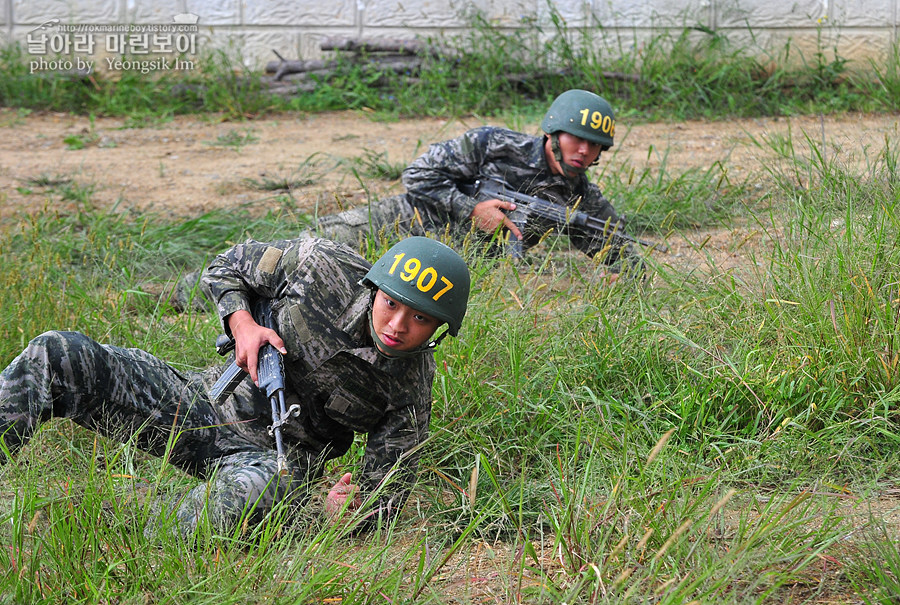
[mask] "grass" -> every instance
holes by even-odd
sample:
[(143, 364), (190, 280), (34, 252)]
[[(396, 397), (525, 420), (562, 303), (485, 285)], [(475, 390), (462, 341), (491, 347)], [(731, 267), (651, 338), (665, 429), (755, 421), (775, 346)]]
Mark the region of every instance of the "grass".
[[(661, 255), (653, 256), (650, 281), (604, 285), (591, 261), (567, 250), (564, 241), (548, 240), (527, 268), (506, 259), (473, 258), (475, 291), (462, 335), (438, 347), (432, 429), (412, 501), (398, 522), (357, 536), (322, 522), (315, 502), (293, 519), (283, 509), (261, 526), (222, 536), (205, 527), (192, 547), (171, 536), (165, 525), (145, 534), (157, 514), (153, 502), (194, 482), (129, 445), (109, 442), (64, 421), (47, 422), (27, 449), (0, 470), (0, 514), (6, 554), (0, 560), (0, 593), (15, 603), (184, 601), (201, 602), (392, 602), (675, 603), (811, 602), (822, 598), (886, 604), (896, 597), (895, 529), (881, 491), (896, 484), (898, 284), (890, 268), (898, 265), (896, 152), (890, 141), (859, 170), (805, 136), (755, 144), (782, 160), (766, 163), (769, 195), (755, 204), (737, 202), (741, 195), (714, 196), (697, 207), (686, 201), (700, 192), (714, 193), (722, 171), (673, 173), (664, 163), (653, 171), (610, 167), (604, 179), (637, 189), (641, 211), (656, 216), (665, 192), (674, 198), (673, 230), (743, 224), (764, 234), (752, 267), (738, 274), (722, 272), (713, 261), (690, 270)], [(186, 370), (219, 363), (212, 346), (219, 324), (209, 312), (174, 313), (165, 297), (148, 294), (146, 284), (166, 282), (234, 241), (291, 236), (300, 218), (287, 210), (258, 217), (240, 211), (212, 212), (178, 224), (162, 217), (92, 206), (91, 187), (54, 174), (30, 183), (60, 197), (78, 189), (73, 213), (36, 212), (3, 225), (0, 255), (6, 268), (0, 290), (0, 363), (8, 363), (32, 336), (51, 328), (79, 329), (102, 341), (144, 348)], [(332, 476), (359, 464), (359, 448), (328, 468)], [(389, 243), (372, 241), (364, 250), (374, 259)]]
[(364, 148), (362, 156), (352, 159), (351, 162), (357, 169), (359, 175), (368, 179), (379, 179), (389, 181), (399, 180), (403, 171), (407, 165), (405, 162), (391, 162), (388, 156), (387, 152), (378, 152), (368, 148)]
[[(438, 347), (432, 425), (412, 499), (396, 522), (363, 534), (324, 523), (316, 500), (298, 514), (279, 508), (267, 522), (223, 536), (202, 525), (195, 545), (174, 538), (157, 505), (196, 483), (157, 459), (57, 419), (44, 424), (28, 447), (0, 469), (0, 603), (284, 602), (289, 603), (788, 603), (831, 602), (896, 603), (900, 589), (896, 513), (900, 332), (898, 150), (890, 138), (856, 162), (814, 133), (791, 133), (751, 141), (766, 160), (750, 181), (736, 181), (727, 157), (707, 170), (675, 171), (664, 149), (648, 149), (647, 167), (605, 160), (596, 177), (629, 218), (629, 230), (674, 242), (687, 234), (685, 259), (653, 253), (647, 280), (606, 284), (596, 263), (570, 251), (563, 240), (548, 240), (524, 263), (470, 254), (475, 289), (461, 336)], [(24, 77), (21, 51), (9, 47), (0, 58), (0, 102), (22, 108), (11, 120), (41, 108), (121, 116), (134, 128), (190, 112), (217, 112), (217, 119), (243, 119), (290, 107), (306, 110), (370, 106), (385, 115), (499, 111), (531, 125), (554, 92), (585, 80), (605, 90), (631, 117), (724, 117), (846, 110), (896, 110), (897, 52), (869, 80), (824, 50), (796, 66), (789, 47), (766, 66), (711, 31), (654, 39), (638, 56), (607, 57), (554, 20), (554, 31), (501, 35), (476, 16), (463, 44), (473, 49), (453, 65), (437, 62), (421, 75), (421, 86), (383, 90), (349, 67), (300, 103), (273, 99), (251, 78), (235, 74), (225, 54), (212, 55), (192, 81), (124, 79), (114, 87)], [(94, 186), (65, 174), (45, 173), (22, 182), (20, 187), (66, 203), (11, 217), (0, 225), (0, 366), (9, 363), (33, 337), (48, 329), (77, 329), (103, 342), (146, 349), (186, 372), (220, 363), (212, 347), (220, 325), (209, 311), (174, 312), (168, 296), (173, 282), (237, 240), (292, 237), (305, 220), (290, 194), (323, 170), (312, 156), (295, 169), (244, 183), (251, 188), (280, 194), (264, 216), (250, 206), (210, 212), (184, 220), (93, 203)], [(403, 167), (366, 148), (358, 160), (334, 166), (358, 179), (395, 179)], [(750, 262), (725, 270), (702, 235), (724, 230), (749, 234), (732, 243)], [(496, 74), (533, 71), (566, 59), (572, 72), (513, 88)], [(249, 127), (209, 144), (241, 150), (255, 140)], [(359, 467), (361, 446), (327, 468), (331, 477)], [(638, 83), (598, 79), (604, 70), (641, 74)], [(360, 250), (372, 260), (384, 252), (390, 242), (368, 240)], [(97, 144), (90, 132), (67, 144)]]
[(297, 167), (286, 172), (281, 171), (277, 174), (262, 174), (259, 179), (249, 178), (242, 179), (243, 184), (255, 190), (273, 192), (285, 192), (290, 194), (296, 189), (316, 183), (329, 168), (324, 165), (325, 159), (318, 154), (312, 154), (299, 163)]
[(245, 129), (241, 130), (231, 130), (218, 136), (215, 141), (206, 142), (207, 145), (216, 147), (229, 148), (235, 151), (240, 152), (244, 146), (258, 142), (258, 137), (252, 129)]

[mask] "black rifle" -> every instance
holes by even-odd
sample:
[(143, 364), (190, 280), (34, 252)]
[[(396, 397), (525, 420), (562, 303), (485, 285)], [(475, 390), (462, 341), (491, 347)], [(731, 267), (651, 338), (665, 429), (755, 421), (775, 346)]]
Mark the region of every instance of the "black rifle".
[[(278, 475), (286, 475), (288, 471), (284, 451), (281, 427), (287, 423), (290, 417), (298, 415), (301, 407), (295, 404), (287, 408), (285, 400), (285, 380), (282, 354), (271, 344), (266, 343), (259, 349), (257, 369), (260, 389), (265, 391), (271, 405), (272, 425), (268, 427), (269, 435), (274, 437), (277, 455)], [(214, 404), (221, 404), (248, 374), (233, 361), (209, 391)], [(253, 305), (252, 316), (257, 323), (265, 328), (275, 329), (270, 303), (269, 299), (260, 299)], [(221, 355), (225, 355), (236, 347), (233, 339), (223, 334), (216, 339), (216, 350)]]
[[(471, 184), (463, 184), (458, 186), (461, 192), (472, 197), (478, 197), (483, 200), (494, 199), (517, 204), (517, 208), (507, 214), (514, 224), (524, 233), (529, 217), (534, 216), (551, 222), (561, 231), (563, 227), (591, 236), (599, 237), (604, 241), (621, 244), (626, 243), (638, 244), (649, 249), (658, 249), (664, 252), (668, 251), (667, 246), (634, 238), (623, 232), (621, 222), (612, 223), (608, 220), (602, 220), (583, 212), (533, 196), (517, 192), (501, 181), (494, 179), (480, 179)], [(510, 243), (513, 257), (522, 257), (522, 241), (516, 240)]]

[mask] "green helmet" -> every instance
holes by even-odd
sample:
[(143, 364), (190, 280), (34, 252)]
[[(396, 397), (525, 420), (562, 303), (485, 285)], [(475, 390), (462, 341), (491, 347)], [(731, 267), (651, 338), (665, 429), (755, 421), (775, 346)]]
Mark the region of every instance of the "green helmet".
[(560, 94), (553, 102), (544, 117), (542, 123), (542, 130), (548, 134), (565, 132), (607, 147), (612, 147), (615, 130), (615, 118), (612, 108), (606, 100), (594, 93), (585, 90), (573, 89)]
[(393, 298), (421, 312), (446, 322), (450, 335), (457, 336), (466, 311), (470, 287), (470, 277), (468, 268), (464, 260), (448, 246), (429, 238), (416, 236), (405, 239), (396, 244), (375, 262), (361, 282), (365, 285), (380, 289)]

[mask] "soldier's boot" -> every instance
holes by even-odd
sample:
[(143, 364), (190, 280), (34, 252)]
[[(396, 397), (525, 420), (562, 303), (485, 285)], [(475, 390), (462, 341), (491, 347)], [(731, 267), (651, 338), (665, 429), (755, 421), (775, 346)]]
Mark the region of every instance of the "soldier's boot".
[(176, 282), (171, 300), (171, 304), (176, 311), (185, 312), (189, 310), (198, 311), (204, 311), (213, 309), (212, 298), (205, 284), (201, 279), (202, 271), (199, 270), (186, 273)]
[[(269, 517), (280, 503), (287, 507), (281, 511), (294, 515), (296, 508), (309, 501), (315, 481), (322, 475), (323, 462), (310, 454), (294, 451), (289, 454), (289, 474), (279, 476), (277, 458), (275, 451), (257, 451), (232, 454), (218, 459), (207, 474), (207, 482), (178, 497), (161, 498), (152, 504), (152, 516), (145, 530), (145, 536), (149, 539), (162, 528), (175, 530), (182, 538), (190, 539), (201, 525), (206, 524), (215, 532), (229, 534), (237, 530), (242, 534), (254, 525)], [(291, 519), (279, 517), (278, 522), (289, 524)]]

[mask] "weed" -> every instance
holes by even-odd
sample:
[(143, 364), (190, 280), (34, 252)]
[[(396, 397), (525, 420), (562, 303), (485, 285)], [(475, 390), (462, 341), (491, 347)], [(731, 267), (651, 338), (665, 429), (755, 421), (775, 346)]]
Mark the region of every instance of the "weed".
[(71, 184), (73, 180), (71, 177), (58, 175), (41, 174), (35, 177), (29, 177), (24, 181), (29, 187), (48, 188), (52, 189)]
[(249, 128), (243, 129), (234, 129), (218, 136), (214, 142), (206, 142), (206, 145), (230, 148), (238, 152), (246, 145), (257, 142), (258, 138), (253, 129)]
[(242, 179), (242, 182), (249, 187), (260, 191), (283, 192), (290, 192), (296, 189), (312, 184), (316, 180), (309, 178), (301, 178), (290, 176), (270, 176), (266, 174), (262, 174), (259, 179), (249, 178)]
[(86, 145), (85, 139), (80, 135), (67, 135), (63, 140), (67, 148), (71, 150), (76, 150), (83, 149)]
[(271, 175), (267, 174), (262, 174), (259, 179), (246, 178), (241, 181), (247, 186), (260, 191), (279, 192), (285, 192), (290, 196), (294, 190), (315, 183), (321, 178), (323, 157), (319, 153), (314, 153), (306, 158), (295, 168), (284, 174)]
[(0, 126), (13, 128), (22, 125), (26, 123), (26, 118), (33, 112), (29, 109), (20, 107), (15, 110), (15, 112), (8, 113), (4, 112), (4, 117), (0, 122)]
[(354, 158), (350, 161), (359, 168), (359, 173), (366, 178), (387, 180), (389, 181), (398, 180), (406, 166), (405, 162), (397, 162), (391, 163), (388, 158), (387, 152), (378, 152), (364, 147), (363, 152), (363, 156)]

